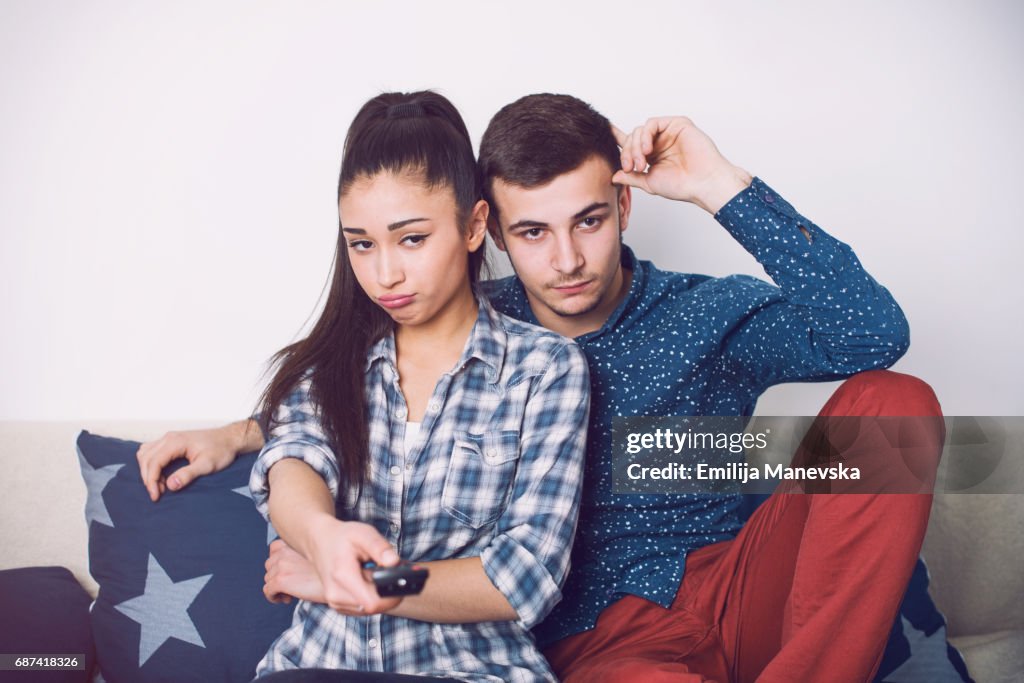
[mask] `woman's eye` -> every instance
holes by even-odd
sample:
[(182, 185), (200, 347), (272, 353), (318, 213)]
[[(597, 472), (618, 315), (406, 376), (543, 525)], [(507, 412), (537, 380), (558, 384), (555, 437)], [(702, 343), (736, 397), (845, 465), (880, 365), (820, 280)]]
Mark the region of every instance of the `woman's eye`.
[(400, 241), (404, 244), (415, 247), (420, 245), (424, 243), (426, 239), (427, 235), (408, 235)]
[(369, 249), (372, 245), (370, 241), (364, 240), (354, 240), (347, 242), (350, 248), (355, 251), (365, 251)]

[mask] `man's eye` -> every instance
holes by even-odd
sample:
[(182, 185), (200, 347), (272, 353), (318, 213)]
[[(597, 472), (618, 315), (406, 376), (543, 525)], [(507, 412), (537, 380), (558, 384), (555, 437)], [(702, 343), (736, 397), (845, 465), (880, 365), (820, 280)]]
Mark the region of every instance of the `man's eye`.
[(539, 228), (532, 228), (522, 232), (523, 237), (528, 240), (539, 240), (543, 233), (543, 230)]
[(596, 227), (601, 224), (602, 218), (597, 216), (588, 216), (581, 220), (579, 224), (582, 227), (589, 228)]
[(368, 250), (372, 245), (372, 243), (366, 240), (352, 240), (348, 242), (348, 246), (353, 250), (358, 252)]

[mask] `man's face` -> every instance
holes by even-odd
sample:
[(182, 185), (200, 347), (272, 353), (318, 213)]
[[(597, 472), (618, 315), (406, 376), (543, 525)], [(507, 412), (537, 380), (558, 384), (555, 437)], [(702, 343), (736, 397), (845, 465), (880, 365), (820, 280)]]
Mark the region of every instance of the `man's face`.
[(631, 196), (628, 187), (618, 188), (611, 183), (612, 171), (607, 162), (595, 155), (574, 170), (559, 176), (546, 185), (528, 189), (511, 185), (499, 179), (495, 179), (492, 193), (497, 208), (500, 236), (498, 246), (506, 252), (526, 291), (531, 307), (541, 325), (567, 336), (577, 336), (599, 328), (629, 290), (621, 266), (621, 232), (627, 228)]

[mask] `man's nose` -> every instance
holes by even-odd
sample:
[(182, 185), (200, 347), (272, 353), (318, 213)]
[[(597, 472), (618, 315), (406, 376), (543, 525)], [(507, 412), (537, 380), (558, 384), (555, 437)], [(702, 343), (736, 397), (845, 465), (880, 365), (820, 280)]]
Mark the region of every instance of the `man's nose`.
[(569, 274), (577, 272), (582, 268), (585, 262), (582, 254), (572, 235), (562, 235), (556, 237), (554, 260), (553, 267), (561, 273), (565, 274)]

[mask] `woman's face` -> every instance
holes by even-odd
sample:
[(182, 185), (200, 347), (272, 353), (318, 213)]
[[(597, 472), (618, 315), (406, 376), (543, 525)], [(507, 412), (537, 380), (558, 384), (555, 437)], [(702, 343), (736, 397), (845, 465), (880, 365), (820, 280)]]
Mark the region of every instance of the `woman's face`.
[(430, 322), (463, 297), (472, 297), (468, 275), (467, 253), (482, 247), (486, 226), (487, 204), (479, 201), (469, 218), (469, 230), (463, 230), (458, 222), (454, 191), (448, 187), (428, 189), (416, 173), (382, 173), (354, 182), (341, 197), (339, 207), (342, 229), (355, 277), (370, 299), (383, 308), (400, 325), (417, 325)]

